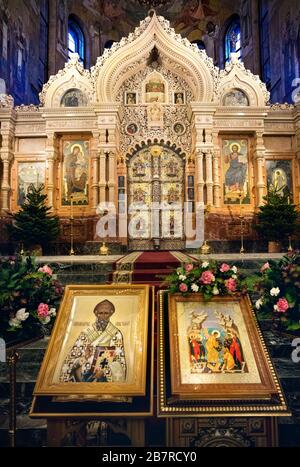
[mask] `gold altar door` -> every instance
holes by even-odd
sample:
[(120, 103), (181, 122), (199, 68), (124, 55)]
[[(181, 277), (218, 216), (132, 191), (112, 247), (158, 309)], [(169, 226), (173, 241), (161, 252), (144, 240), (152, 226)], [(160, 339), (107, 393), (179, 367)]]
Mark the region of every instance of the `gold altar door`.
[(152, 145), (141, 149), (132, 156), (128, 164), (128, 219), (129, 249), (134, 250), (170, 249), (184, 249), (184, 243), (184, 176), (184, 161), (171, 147)]

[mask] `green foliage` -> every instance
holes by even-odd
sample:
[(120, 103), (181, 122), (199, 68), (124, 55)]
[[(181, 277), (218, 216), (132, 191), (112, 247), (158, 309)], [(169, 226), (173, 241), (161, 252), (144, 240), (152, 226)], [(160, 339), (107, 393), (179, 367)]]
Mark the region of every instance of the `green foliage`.
[[(269, 261), (265, 266), (260, 273), (250, 277), (245, 280), (249, 293), (253, 293), (259, 296), (259, 300), (256, 303), (257, 312), (260, 317), (265, 318), (270, 318), (279, 317), (284, 328), (288, 330), (300, 330), (300, 254), (297, 252), (286, 256), (281, 261)], [(279, 312), (274, 308), (280, 299), (285, 299), (288, 303), (288, 309), (283, 312)], [(279, 289), (279, 294), (274, 296), (269, 292), (273, 289)]]
[(237, 268), (234, 266), (230, 266), (227, 264), (220, 264), (214, 261), (200, 263), (199, 265), (193, 264), (187, 264), (184, 266), (179, 268), (172, 274), (167, 277), (164, 285), (167, 285), (171, 294), (180, 293), (184, 296), (187, 296), (192, 293), (201, 293), (205, 301), (210, 301), (214, 296), (221, 295), (223, 296), (232, 294), (232, 295), (244, 292), (244, 287), (240, 278), (237, 274)]
[(46, 206), (47, 195), (43, 194), (44, 185), (40, 185), (37, 189), (32, 185), (26, 197), (25, 201), (22, 205), (18, 213), (12, 215), (13, 219), (13, 224), (8, 226), (9, 233), (12, 239), (23, 243), (25, 247), (30, 247), (37, 244), (44, 246), (49, 242), (56, 240), (59, 234), (59, 218), (50, 214), (51, 208)]
[(259, 211), (257, 216), (258, 224), (254, 225), (255, 229), (262, 238), (268, 241), (281, 241), (287, 237), (293, 235), (299, 227), (299, 223), (297, 221), (299, 213), (298, 213), (297, 208), (291, 201), (291, 196), (288, 192), (280, 193), (276, 190), (270, 190), (264, 198), (266, 203), (259, 207)]
[[(41, 334), (41, 326), (46, 324), (50, 326), (53, 322), (54, 314), (47, 323), (37, 315), (38, 306), (42, 303), (48, 305), (49, 309), (58, 307), (63, 291), (62, 287), (50, 268), (41, 268), (35, 264), (34, 259), (29, 257), (25, 259), (21, 257), (12, 257), (0, 260), (0, 337), (4, 338), (6, 342), (30, 339)], [(18, 310), (24, 309), (28, 316), (24, 321), (15, 321), (16, 326), (9, 323), (16, 317)]]

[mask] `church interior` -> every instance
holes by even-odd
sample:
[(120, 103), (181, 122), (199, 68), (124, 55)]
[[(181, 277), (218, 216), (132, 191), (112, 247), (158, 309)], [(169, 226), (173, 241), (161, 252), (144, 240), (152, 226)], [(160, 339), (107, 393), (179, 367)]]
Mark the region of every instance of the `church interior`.
[(295, 0), (0, 0), (0, 441), (0, 446), (195, 447), (300, 447), (300, 127), (300, 3)]

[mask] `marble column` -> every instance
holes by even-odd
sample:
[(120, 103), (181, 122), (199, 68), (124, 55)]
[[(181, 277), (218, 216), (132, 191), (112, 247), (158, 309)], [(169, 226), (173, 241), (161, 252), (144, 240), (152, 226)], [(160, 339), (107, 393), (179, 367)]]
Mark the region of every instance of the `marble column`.
[(213, 135), (213, 142), (214, 146), (213, 155), (213, 193), (214, 203), (213, 203), (215, 207), (220, 207), (221, 205), (221, 178), (219, 168), (221, 154), (218, 137), (218, 134), (214, 134), (216, 135)]
[(106, 201), (106, 154), (105, 152), (102, 148), (99, 153), (99, 162), (100, 160), (99, 169), (99, 202), (102, 203)]
[(94, 132), (93, 137), (91, 144), (91, 149), (92, 171), (92, 183), (91, 187), (92, 191), (92, 208), (95, 209), (97, 208), (99, 201), (99, 159), (100, 155), (98, 150), (99, 138), (99, 134)]
[(10, 171), (11, 163), (13, 159), (13, 142), (14, 140), (12, 130), (11, 132), (9, 128), (8, 131), (1, 131), (2, 139), (2, 144), (0, 152), (2, 164), (3, 164), (3, 170), (1, 187), (2, 209), (2, 213), (5, 214), (10, 211), (10, 195), (11, 191), (10, 178)]
[(49, 207), (54, 211), (54, 192), (55, 188), (54, 169), (54, 165), (57, 157), (56, 144), (57, 141), (55, 133), (48, 133), (47, 136), (46, 154), (47, 160), (48, 177), (47, 184), (47, 202)]
[(213, 204), (213, 167), (212, 163), (213, 155), (211, 150), (207, 150), (206, 154), (205, 154), (206, 174), (206, 178), (207, 198), (207, 206), (212, 206)]
[(198, 200), (200, 203), (204, 203), (204, 188), (203, 167), (203, 153), (201, 149), (196, 150), (196, 157), (197, 177), (197, 186)]
[(257, 131), (256, 136), (256, 148), (254, 154), (254, 158), (256, 162), (256, 184), (257, 202), (257, 206), (263, 205), (263, 199), (265, 192), (266, 186), (264, 180), (265, 153), (265, 149), (263, 137), (263, 133)]
[(116, 201), (115, 197), (116, 177), (116, 153), (113, 151), (109, 151), (108, 157), (109, 159), (109, 178), (108, 182), (109, 196), (109, 202), (115, 203), (114, 202)]

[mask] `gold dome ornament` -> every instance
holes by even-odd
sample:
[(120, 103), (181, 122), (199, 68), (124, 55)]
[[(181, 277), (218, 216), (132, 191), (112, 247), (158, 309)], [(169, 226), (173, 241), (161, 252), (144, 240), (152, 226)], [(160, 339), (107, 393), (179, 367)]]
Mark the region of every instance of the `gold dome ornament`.
[(105, 242), (103, 242), (102, 245), (99, 250), (99, 254), (102, 255), (108, 255), (108, 248), (105, 244)]
[(150, 152), (153, 157), (159, 157), (162, 153), (162, 148), (160, 146), (156, 145), (151, 148)]

